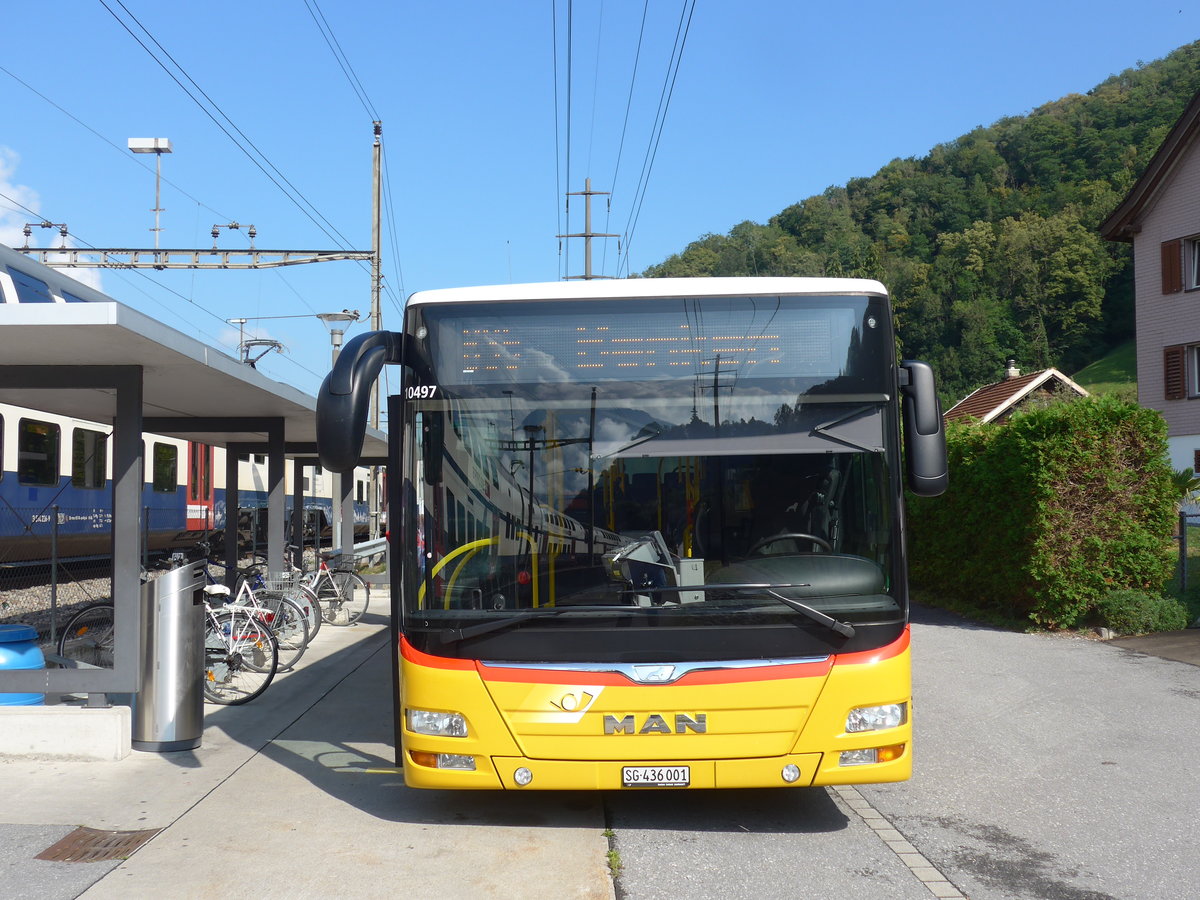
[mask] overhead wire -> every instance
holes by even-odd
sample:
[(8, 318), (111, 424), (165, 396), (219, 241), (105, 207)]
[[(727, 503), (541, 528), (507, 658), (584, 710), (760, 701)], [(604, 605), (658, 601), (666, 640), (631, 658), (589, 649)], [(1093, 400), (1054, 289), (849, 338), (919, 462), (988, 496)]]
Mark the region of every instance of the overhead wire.
[[(573, 0), (567, 0), (566, 67), (566, 128), (565, 167), (566, 185), (565, 208), (566, 233), (570, 233), (571, 229), (570, 201), (572, 140), (573, 108)], [(565, 261), (565, 277), (570, 277), (570, 255), (571, 243), (568, 238), (566, 246)]]
[[(7, 75), (45, 102), (69, 118), (116, 151), (126, 160), (142, 168), (149, 173), (155, 173), (155, 169), (144, 163), (135, 155), (129, 153), (127, 148), (117, 144), (62, 106), (0, 64), (0, 71)], [(181, 194), (222, 219), (231, 220), (232, 218), (204, 203), (179, 185), (164, 176), (158, 176), (164, 184), (169, 185)]]
[[(105, 0), (98, 1), (163, 70), (236, 146), (305, 216), (342, 249), (348, 249), (352, 246), (346, 237), (311, 203), (249, 138), (171, 55), (121, 0), (114, 0), (124, 12), (207, 102), (207, 107), (154, 52)], [(231, 133), (230, 128), (237, 133), (238, 137)], [(228, 123), (228, 129), (221, 119)]]
[(604, 14), (605, 6), (603, 0), (601, 0), (599, 11), (599, 19), (597, 27), (594, 71), (593, 72), (593, 85), (591, 113), (589, 128), (587, 163), (586, 170), (590, 176), (592, 163), (592, 154), (594, 142), (597, 99), (600, 78), (599, 74), (600, 70), (601, 46), (603, 34)]
[[(635, 51), (622, 127), (611, 184), (613, 194), (617, 189), (619, 172), (629, 121), (645, 32), (646, 20), (648, 12), (649, 0), (644, 0), (643, 8), (637, 43)], [(610, 193), (610, 200), (606, 214), (604, 231), (609, 232), (613, 196)], [(606, 239), (601, 264), (602, 270), (606, 267), (607, 251), (608, 243)]]
[[(364, 109), (374, 122), (380, 122), (381, 118), (325, 15), (316, 0), (304, 0), (307, 9), (350, 86)], [(402, 296), (399, 300), (385, 278), (381, 284), (381, 291), (388, 297), (397, 314), (402, 314), (404, 286), (403, 274), (396, 237), (397, 233), (389, 167), (385, 142), (380, 134), (383, 190), (383, 206), (388, 222), (389, 239), (391, 244), (394, 262)]]
[[(558, 41), (557, 0), (550, 0), (552, 16), (552, 54), (555, 144), (555, 185), (554, 208), (556, 212), (556, 235), (564, 235), (567, 230), (563, 227), (562, 208), (560, 200), (563, 194), (560, 164), (562, 159), (562, 129), (560, 120), (559, 99)], [(562, 256), (563, 239), (559, 237), (559, 277), (564, 275)]]
[(638, 183), (634, 193), (634, 202), (626, 222), (624, 244), (621, 267), (628, 273), (629, 257), (633, 235), (637, 225), (662, 134), (680, 67), (686, 42), (695, 8), (696, 0), (684, 0), (674, 46), (664, 82), (654, 123)]
[(364, 88), (332, 30), (324, 14), (315, 0), (303, 0), (309, 12), (356, 95), (367, 113), (376, 121), (380, 119)]
[[(155, 287), (174, 295), (196, 309), (227, 327), (229, 323), (226, 319), (182, 293), (152, 278), (143, 269), (119, 266), (99, 267), (111, 273), (171, 316), (177, 319), (193, 332), (210, 340), (217, 346), (225, 345), (222, 338), (187, 319), (176, 307), (170, 306), (127, 277), (125, 273), (133, 273)], [(39, 219), (46, 219), (44, 215), (31, 209), (0, 190), (0, 198), (10, 203), (19, 210)], [(94, 250), (98, 247), (72, 231), (69, 236), (82, 248)], [(283, 356), (287, 361), (316, 378), (324, 377), (309, 369), (293, 357)], [(37, 248), (49, 252), (59, 252), (61, 248)], [(65, 247), (62, 252), (79, 248)]]

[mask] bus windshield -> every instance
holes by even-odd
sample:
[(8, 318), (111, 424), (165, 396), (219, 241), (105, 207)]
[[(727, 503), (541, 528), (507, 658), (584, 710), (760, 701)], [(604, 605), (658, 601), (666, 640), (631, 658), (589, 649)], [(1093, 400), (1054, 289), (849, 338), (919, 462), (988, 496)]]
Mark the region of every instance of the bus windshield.
[(799, 658), (882, 645), (896, 636), (907, 618), (896, 548), (899, 528), (893, 339), (885, 297), (849, 295), (431, 304), (409, 308), (407, 327), (430, 361), (422, 381), (405, 389), (407, 559), (402, 593), (405, 635), (425, 652), (478, 659), (545, 662)]

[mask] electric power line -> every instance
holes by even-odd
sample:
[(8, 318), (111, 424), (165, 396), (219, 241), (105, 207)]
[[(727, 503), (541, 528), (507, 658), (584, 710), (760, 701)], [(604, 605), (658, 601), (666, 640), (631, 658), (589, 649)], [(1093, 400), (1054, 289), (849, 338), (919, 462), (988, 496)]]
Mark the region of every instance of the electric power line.
[(377, 121), (381, 119), (367, 95), (366, 91), (349, 61), (326, 18), (315, 0), (303, 0), (331, 52), (366, 111), (373, 121)]
[[(349, 249), (351, 244), (338, 230), (283, 174), (199, 85), (125, 5), (121, 0), (115, 1), (136, 25), (200, 94), (208, 104), (203, 103), (147, 45), (105, 0), (98, 0), (110, 14), (185, 93), (272, 183), (308, 218), (328, 237), (343, 249)], [(214, 114), (214, 109), (243, 140), (234, 136)], [(278, 179), (267, 170), (268, 166), (277, 174)], [(248, 150), (246, 144), (255, 152)]]
[(696, 0), (692, 0), (689, 8), (688, 0), (684, 0), (676, 38), (663, 87), (655, 120), (637, 188), (634, 193), (634, 202), (626, 225), (623, 264), (627, 273), (632, 239), (639, 218), (650, 176), (665, 125), (666, 115), (671, 101), (695, 7)]

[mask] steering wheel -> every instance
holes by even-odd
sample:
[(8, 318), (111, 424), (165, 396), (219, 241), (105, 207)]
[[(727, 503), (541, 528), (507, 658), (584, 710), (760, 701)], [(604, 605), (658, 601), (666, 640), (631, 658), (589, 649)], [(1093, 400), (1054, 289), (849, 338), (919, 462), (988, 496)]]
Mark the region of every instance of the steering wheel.
[[(754, 555), (762, 548), (781, 540), (792, 539), (811, 543), (816, 545), (826, 552), (832, 552), (832, 548), (829, 542), (822, 538), (808, 533), (788, 532), (783, 532), (760, 540), (751, 547), (747, 555)], [(768, 555), (779, 555), (777, 554), (764, 554)]]

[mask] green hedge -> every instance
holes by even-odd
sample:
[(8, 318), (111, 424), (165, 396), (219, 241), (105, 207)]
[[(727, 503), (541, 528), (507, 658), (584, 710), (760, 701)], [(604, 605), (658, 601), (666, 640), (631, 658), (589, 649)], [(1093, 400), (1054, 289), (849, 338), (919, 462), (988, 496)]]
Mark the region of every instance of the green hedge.
[(1118, 588), (1157, 592), (1170, 577), (1175, 560), (1172, 536), (1177, 498), (1166, 453), (1166, 425), (1158, 413), (1110, 396), (1062, 401), (1018, 412), (1003, 424), (951, 424), (947, 431), (951, 486), (941, 498), (908, 498), (912, 584), (931, 593), (950, 596), (978, 610), (1047, 627), (1070, 627), (1093, 609), (1101, 597)]

